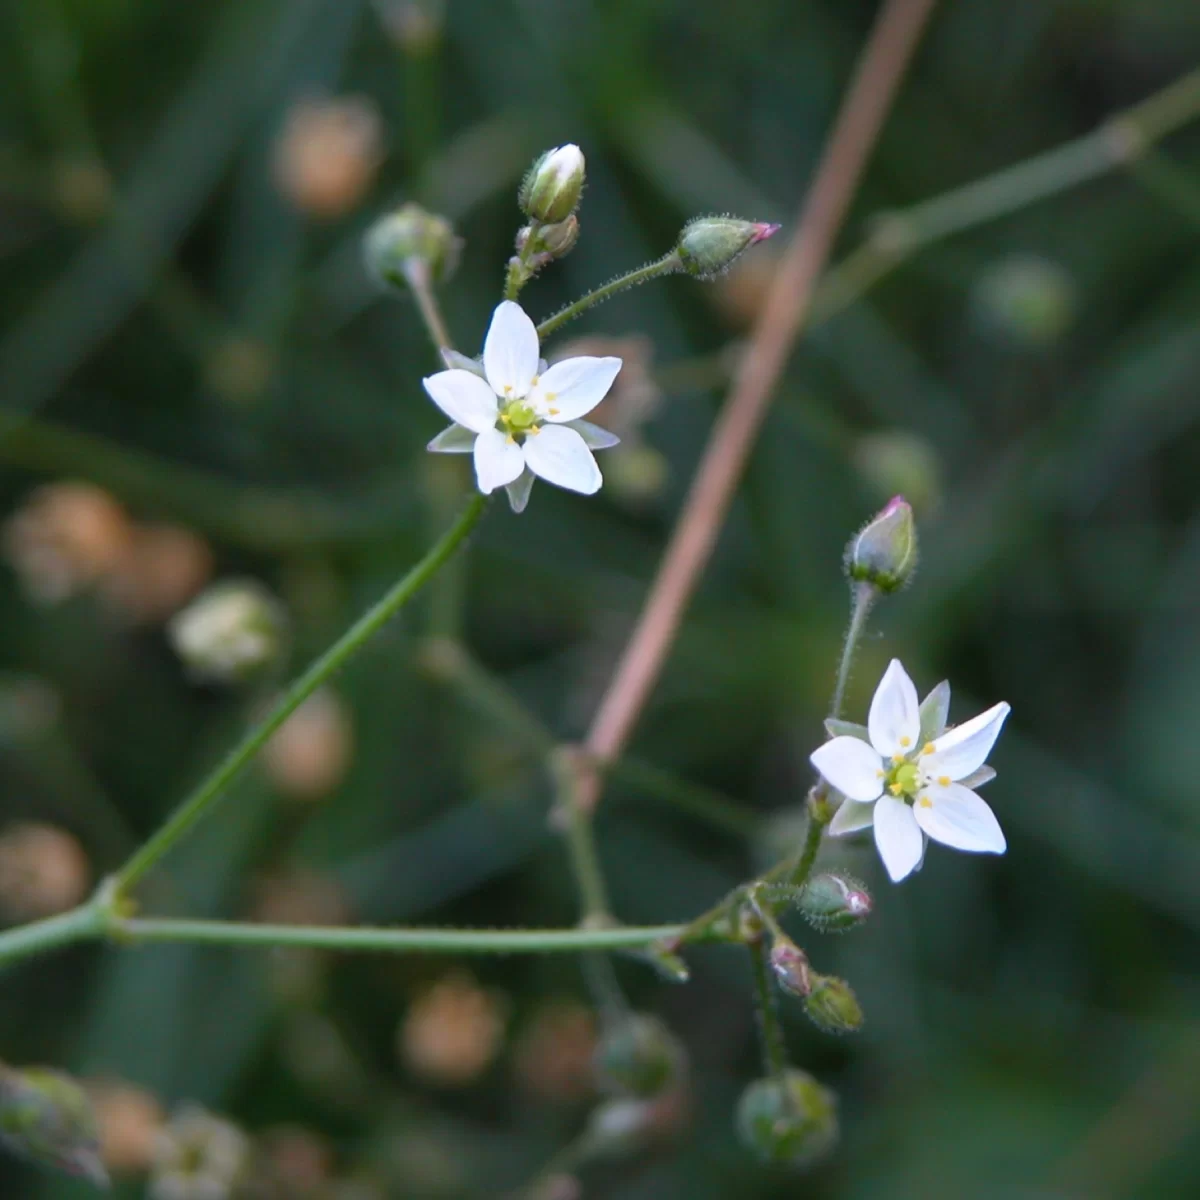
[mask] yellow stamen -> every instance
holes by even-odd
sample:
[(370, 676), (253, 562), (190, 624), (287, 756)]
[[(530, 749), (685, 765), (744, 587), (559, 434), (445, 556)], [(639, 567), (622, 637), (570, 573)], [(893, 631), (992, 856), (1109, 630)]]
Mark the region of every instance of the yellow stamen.
[(550, 415), (559, 415), (560, 409), (554, 407), (550, 407), (548, 411)]
[(926, 808), (933, 808), (933, 803), (928, 796), (922, 795), (918, 801), (921, 807)]
[(557, 394), (552, 392), (546, 394), (544, 398), (548, 404), (552, 403), (557, 399)]
[(884, 778), (886, 773), (882, 770), (877, 770), (876, 774), (877, 778)]
[(896, 754), (891, 757), (892, 764), (899, 765), (905, 761), (905, 756), (901, 754)]
[(922, 749), (922, 754), (928, 755), (934, 753), (935, 749), (933, 742), (927, 742)]
[(531, 382), (531, 387), (535, 387), (538, 385), (540, 376), (535, 375)]
[(950, 785), (951, 781), (948, 776), (943, 775), (943, 776), (938, 777), (937, 781), (940, 786), (947, 787)]
[(911, 745), (911, 740), (908, 736), (903, 736), (899, 739), (899, 743), (901, 746), (906, 748)]
[(513, 391), (513, 385), (504, 385), (503, 391), (507, 395)]
[(889, 785), (889, 791), (895, 796), (900, 796), (903, 792), (903, 787), (899, 782)]
[(515, 444), (515, 438), (510, 431), (506, 439), (506, 444)]

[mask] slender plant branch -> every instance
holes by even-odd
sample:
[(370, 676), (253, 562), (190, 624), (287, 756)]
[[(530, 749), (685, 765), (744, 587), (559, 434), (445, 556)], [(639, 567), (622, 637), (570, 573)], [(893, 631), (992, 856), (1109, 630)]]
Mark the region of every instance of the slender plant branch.
[(458, 953), (543, 953), (642, 948), (675, 931), (678, 926), (616, 927), (589, 929), (499, 929), (381, 928), (278, 925), (219, 921), (134, 918), (114, 922), (113, 937), (120, 941), (145, 942), (183, 942), (233, 946), (298, 947), (348, 951)]
[(769, 1075), (781, 1080), (787, 1068), (787, 1062), (785, 1042), (778, 1015), (765, 944), (762, 937), (758, 937), (749, 944), (754, 984), (755, 1003), (760, 1032), (765, 1071)]
[[(531, 752), (546, 757), (563, 748), (553, 732), (531, 711), (503, 680), (491, 673), (456, 640), (437, 636), (427, 639), (417, 658), (432, 677), (453, 688), (464, 702), (528, 745)], [(607, 762), (588, 759), (579, 747), (570, 748), (585, 765), (719, 829), (743, 837), (751, 836), (759, 825), (756, 817), (719, 791), (678, 778), (671, 772), (630, 755)]]
[[(887, 0), (861, 58), (792, 239), (785, 252), (765, 306), (738, 369), (729, 398), (716, 423), (651, 591), (585, 740), (587, 751), (600, 759), (614, 758), (623, 748), (659, 674), (699, 575), (707, 562), (774, 389), (807, 314), (818, 277), (911, 56), (932, 9), (934, 0)], [(600, 797), (601, 779), (594, 771), (582, 781), (581, 802), (592, 809)]]
[(673, 249), (661, 258), (616, 278), (586, 294), (540, 323), (537, 328), (539, 339), (543, 340), (562, 326), (580, 315), (589, 308), (606, 300), (620, 292), (658, 278), (674, 273), (681, 268), (677, 250)]
[(0, 968), (12, 962), (78, 942), (97, 938), (103, 934), (106, 920), (104, 908), (95, 900), (56, 916), (10, 929), (0, 933)]
[(857, 583), (853, 585), (851, 618), (843, 646), (830, 713), (831, 718), (837, 719), (841, 716), (847, 684), (855, 653), (878, 593), (870, 584)]
[(437, 352), (453, 346), (435, 294), (429, 264), (419, 258), (410, 258), (404, 264), (403, 271), (405, 279), (413, 295), (423, 322)]
[(1135, 106), (1111, 117), (1091, 133), (901, 211), (880, 214), (870, 237), (826, 275), (814, 297), (808, 325), (815, 326), (844, 310), (905, 261), (930, 244), (1006, 216), (1123, 167), (1158, 196), (1187, 214), (1196, 212), (1191, 194), (1161, 186), (1164, 174), (1158, 163), (1144, 164), (1155, 144), (1200, 116), (1200, 69), (1195, 69)]
[(337, 671), (395, 616), (410, 598), (436, 574), (475, 527), (486, 508), (486, 497), (476, 494), (449, 530), (393, 588), (352, 626), (294, 682), (265, 717), (246, 736), (166, 822), (122, 867), (116, 877), (119, 892), (127, 891), (205, 815), (265, 745), (273, 732), (323, 683)]

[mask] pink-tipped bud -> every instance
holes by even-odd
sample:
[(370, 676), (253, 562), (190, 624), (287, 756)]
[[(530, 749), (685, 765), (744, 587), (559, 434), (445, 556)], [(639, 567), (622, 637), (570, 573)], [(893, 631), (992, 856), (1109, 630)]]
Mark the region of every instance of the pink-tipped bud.
[(841, 872), (830, 872), (816, 875), (805, 886), (799, 899), (799, 908), (805, 919), (817, 929), (828, 932), (842, 932), (856, 927), (864, 922), (873, 910), (873, 900), (865, 886), (851, 876)]
[(865, 583), (884, 593), (889, 593), (900, 589), (909, 581), (917, 562), (917, 537), (912, 508), (902, 496), (896, 496), (852, 538), (847, 547), (845, 561), (847, 573), (853, 581)]
[(772, 236), (781, 226), (774, 224), (744, 221), (730, 216), (697, 217), (686, 224), (680, 234), (676, 249), (682, 269), (695, 277), (709, 279), (724, 273), (746, 250)]
[(805, 999), (811, 991), (810, 969), (808, 959), (802, 950), (788, 939), (778, 939), (771, 949), (768, 960), (781, 988), (791, 995)]

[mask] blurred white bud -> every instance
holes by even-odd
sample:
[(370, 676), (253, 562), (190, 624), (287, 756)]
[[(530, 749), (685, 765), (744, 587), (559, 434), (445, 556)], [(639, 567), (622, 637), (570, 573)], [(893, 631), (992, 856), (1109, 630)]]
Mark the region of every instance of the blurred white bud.
[(199, 679), (226, 682), (245, 678), (276, 662), (281, 653), (284, 639), (285, 618), (281, 605), (262, 585), (252, 580), (230, 580), (212, 586), (172, 619), (167, 628), (171, 642), (191, 673)]

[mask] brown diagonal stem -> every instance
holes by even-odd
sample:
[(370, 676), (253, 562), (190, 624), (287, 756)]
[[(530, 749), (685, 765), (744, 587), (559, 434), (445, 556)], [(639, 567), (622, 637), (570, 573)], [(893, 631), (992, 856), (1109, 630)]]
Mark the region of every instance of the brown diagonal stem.
[[(810, 309), (815, 285), (828, 257), (871, 150), (932, 9), (935, 0), (886, 0), (863, 52), (767, 300), (733, 382), (728, 399), (717, 420), (652, 588), (584, 742), (589, 755), (606, 761), (622, 750), (659, 674), (697, 580), (710, 555), (777, 382)], [(580, 781), (579, 803), (584, 810), (595, 809), (603, 779), (593, 770)]]

